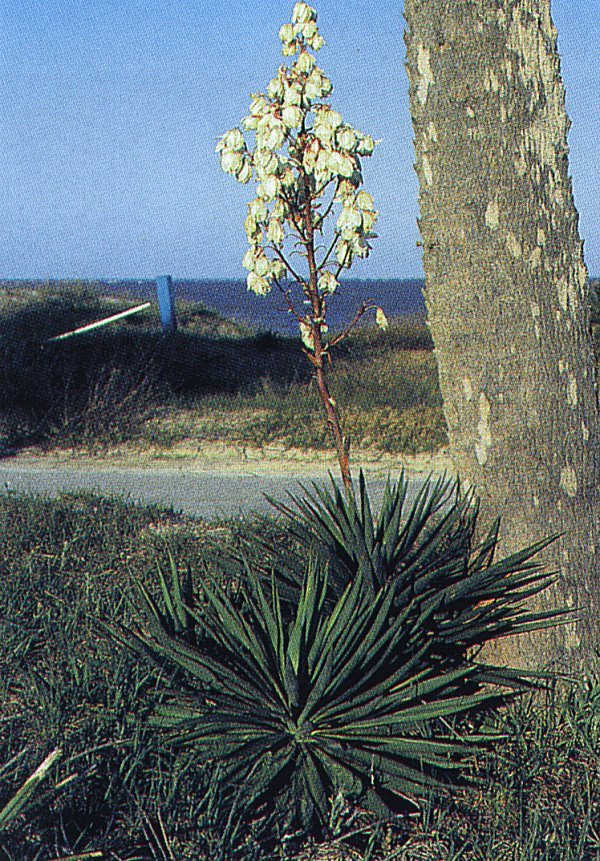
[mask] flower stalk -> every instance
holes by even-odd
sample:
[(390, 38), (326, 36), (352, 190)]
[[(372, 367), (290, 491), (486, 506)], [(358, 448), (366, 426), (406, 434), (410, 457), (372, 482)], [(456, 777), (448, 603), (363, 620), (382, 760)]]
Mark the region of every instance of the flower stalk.
[[(377, 309), (376, 322), (382, 329), (388, 325), (384, 313), (373, 302), (362, 303), (353, 321), (339, 332), (328, 337), (327, 300), (338, 290), (340, 273), (349, 269), (354, 261), (369, 256), (377, 216), (372, 197), (361, 188), (363, 182), (361, 158), (372, 156), (375, 145), (373, 138), (349, 126), (327, 101), (334, 88), (313, 55), (325, 45), (317, 26), (317, 12), (305, 2), (295, 3), (291, 23), (284, 24), (279, 31), (283, 57), (291, 58), (291, 65), (282, 65), (263, 93), (252, 94), (249, 114), (240, 125), (224, 134), (216, 147), (223, 170), (245, 185), (255, 179), (257, 197), (248, 204), (248, 215), (244, 224), (249, 246), (242, 263), (248, 271), (247, 288), (265, 297), (275, 285), (282, 293), (299, 326), (304, 351), (313, 368), (315, 383), (325, 411), (346, 491), (352, 491), (348, 440), (344, 437), (339, 410), (330, 390), (327, 371), (331, 364), (330, 348), (345, 338), (368, 310)], [(291, 251), (305, 259), (306, 273), (290, 263)], [(254, 145), (249, 145), (243, 132), (254, 134)], [(333, 226), (332, 217), (337, 210), (337, 220)]]

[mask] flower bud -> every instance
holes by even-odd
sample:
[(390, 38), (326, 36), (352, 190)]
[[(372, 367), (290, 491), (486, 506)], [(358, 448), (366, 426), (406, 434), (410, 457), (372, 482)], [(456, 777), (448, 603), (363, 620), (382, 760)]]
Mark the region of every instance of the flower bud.
[(299, 323), (301, 339), (303, 344), (308, 350), (313, 351), (314, 349), (314, 337), (313, 332), (311, 326), (307, 323), (303, 321)]
[(362, 156), (369, 156), (373, 154), (375, 143), (373, 137), (370, 135), (366, 135), (361, 138), (358, 143), (357, 148), (357, 153)]
[(294, 7), (292, 14), (292, 22), (295, 24), (304, 24), (308, 22), (316, 20), (317, 16), (316, 10), (303, 2), (297, 2)]
[(378, 307), (376, 310), (376, 325), (385, 331), (389, 328), (389, 323), (387, 318), (382, 308)]

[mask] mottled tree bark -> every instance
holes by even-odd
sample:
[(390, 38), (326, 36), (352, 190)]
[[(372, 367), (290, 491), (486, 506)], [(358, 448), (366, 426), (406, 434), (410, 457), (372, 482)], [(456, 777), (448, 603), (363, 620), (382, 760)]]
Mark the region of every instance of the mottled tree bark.
[(572, 668), (585, 663), (600, 644), (599, 497), (599, 428), (595, 365), (589, 327), (589, 288), (568, 170), (567, 120), (550, 0), (406, 0), (408, 67), (420, 200), (420, 217), (428, 315), (435, 346), (452, 458), (461, 477), (478, 488), (485, 516), (502, 515), (502, 550), (509, 553), (556, 531), (565, 535), (543, 554), (549, 567), (560, 572), (559, 582), (541, 600), (544, 607), (566, 605), (580, 609), (582, 620), (545, 635), (537, 634), (504, 642), (488, 657), (530, 666), (554, 661)]

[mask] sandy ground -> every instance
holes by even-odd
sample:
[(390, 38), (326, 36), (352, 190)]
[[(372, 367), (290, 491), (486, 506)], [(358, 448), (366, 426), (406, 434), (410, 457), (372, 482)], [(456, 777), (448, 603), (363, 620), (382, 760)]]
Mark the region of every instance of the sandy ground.
[[(249, 475), (325, 475), (330, 471), (337, 473), (337, 462), (333, 453), (329, 452), (296, 450), (274, 445), (259, 448), (237, 447), (229, 444), (209, 443), (193, 450), (181, 444), (167, 450), (147, 448), (121, 447), (96, 454), (69, 449), (47, 452), (34, 448), (3, 458), (0, 462), (5, 466), (63, 467), (126, 470), (147, 468), (155, 471), (163, 468), (168, 471), (197, 472)], [(422, 475), (430, 473), (453, 472), (452, 463), (445, 451), (409, 456), (390, 455), (372, 450), (356, 450), (351, 452), (351, 463), (354, 473), (360, 468), (376, 477), (398, 473), (403, 469), (412, 474)]]

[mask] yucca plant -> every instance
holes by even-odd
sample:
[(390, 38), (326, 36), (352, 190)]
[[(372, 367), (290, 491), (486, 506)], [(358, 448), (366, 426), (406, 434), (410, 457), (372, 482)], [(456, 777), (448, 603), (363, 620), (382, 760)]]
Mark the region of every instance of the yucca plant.
[(176, 670), (165, 700), (152, 717), (152, 723), (166, 732), (170, 744), (193, 746), (200, 762), (217, 762), (223, 782), (234, 791), (243, 785), (247, 809), (255, 812), (263, 803), (275, 810), (290, 827), (295, 821), (306, 829), (325, 829), (332, 799), (338, 792), (379, 813), (388, 813), (423, 795), (426, 787), (458, 772), (463, 757), (485, 739), (466, 730), (463, 738), (451, 725), (455, 719), (486, 710), (503, 697), (498, 688), (468, 694), (476, 667), (466, 666), (440, 673), (429, 665), (426, 642), (416, 654), (410, 646), (420, 622), (409, 606), (390, 622), (397, 586), (392, 581), (368, 592), (360, 572), (332, 603), (326, 602), (329, 586), (327, 571), (313, 559), (307, 566), (294, 612), (286, 617), (275, 578), (268, 593), (259, 578), (250, 578), (243, 602), (218, 585), (203, 584), (204, 612), (194, 611), (205, 635), (194, 647), (158, 625), (151, 611), (146, 630), (113, 629), (114, 636), (161, 666)]
[[(330, 566), (329, 585), (332, 601), (359, 575), (367, 594), (372, 596), (386, 584), (394, 583), (394, 599), (390, 607), (391, 619), (408, 613), (415, 635), (407, 644), (411, 654), (418, 654), (423, 645), (428, 643), (428, 660), (448, 670), (463, 664), (485, 643), (502, 636), (536, 630), (573, 617), (566, 611), (536, 611), (527, 606), (526, 600), (549, 586), (557, 578), (545, 570), (536, 555), (555, 539), (554, 535), (503, 559), (495, 559), (499, 539), (500, 519), (496, 520), (483, 539), (477, 539), (478, 502), (473, 492), (462, 493), (459, 484), (445, 477), (427, 480), (410, 506), (407, 502), (409, 485), (404, 473), (395, 484), (388, 479), (379, 511), (374, 513), (362, 471), (356, 496), (342, 491), (332, 477), (332, 490), (315, 484), (302, 495), (291, 495), (290, 505), (270, 500), (283, 519), (283, 529), (296, 539), (297, 552), (280, 552), (275, 542), (259, 538), (246, 543), (245, 552), (257, 562), (265, 577), (274, 567), (292, 607), (302, 580), (303, 557), (307, 547), (316, 548)], [(503, 681), (525, 679), (509, 669), (487, 668)]]

